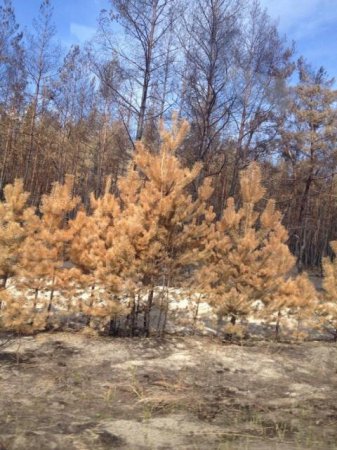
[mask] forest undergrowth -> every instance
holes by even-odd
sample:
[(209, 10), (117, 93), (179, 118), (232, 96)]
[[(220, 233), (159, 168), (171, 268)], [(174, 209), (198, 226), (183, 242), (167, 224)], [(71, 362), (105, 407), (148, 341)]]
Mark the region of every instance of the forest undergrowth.
[[(4, 200), (0, 205), (0, 220), (1, 330), (22, 333), (65, 329), (73, 325), (88, 332), (115, 335), (163, 335), (174, 319), (181, 331), (194, 332), (211, 329), (220, 336), (246, 336), (249, 321), (267, 328), (273, 323), (275, 337), (279, 339), (282, 322), (299, 339), (305, 338), (312, 331), (322, 330), (337, 339), (337, 302), (336, 263), (327, 258), (323, 262), (324, 274), (323, 291), (316, 290), (306, 273), (296, 273), (295, 260), (287, 245), (288, 235), (274, 201), (265, 197), (266, 191), (262, 185), (260, 166), (252, 162), (240, 175), (241, 196), (239, 204), (229, 197), (220, 219), (216, 217), (208, 201), (212, 193), (211, 180), (206, 176), (195, 193), (193, 182), (201, 176), (202, 166), (183, 167), (176, 155), (189, 130), (188, 124), (175, 119), (172, 131), (160, 127), (161, 145), (155, 152), (139, 141), (131, 164), (125, 176), (120, 179), (117, 192), (111, 192), (111, 179), (107, 177), (104, 194), (99, 198), (92, 194), (90, 208), (86, 210), (79, 197), (73, 195), (73, 176), (67, 176), (64, 183), (54, 183), (51, 193), (44, 195), (38, 209), (28, 205), (29, 193), (24, 191), (22, 179), (6, 186)], [(331, 246), (335, 250), (337, 244), (332, 241)]]

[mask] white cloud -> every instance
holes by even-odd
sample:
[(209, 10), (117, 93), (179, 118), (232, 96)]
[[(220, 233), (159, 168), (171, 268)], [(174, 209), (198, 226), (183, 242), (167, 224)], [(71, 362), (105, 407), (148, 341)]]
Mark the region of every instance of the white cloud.
[(77, 38), (80, 43), (82, 43), (92, 38), (96, 31), (94, 27), (86, 26), (81, 24), (73, 23), (73, 21), (70, 25), (70, 33)]

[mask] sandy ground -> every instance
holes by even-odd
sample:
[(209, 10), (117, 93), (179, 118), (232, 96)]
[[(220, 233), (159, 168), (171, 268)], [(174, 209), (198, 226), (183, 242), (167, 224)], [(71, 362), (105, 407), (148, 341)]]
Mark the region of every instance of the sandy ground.
[(209, 337), (169, 337), (163, 340), (151, 338), (92, 338), (70, 333), (44, 334), (33, 337), (15, 338), (10, 345), (0, 350), (0, 449), (12, 450), (133, 449), (258, 449), (265, 450), (320, 449), (337, 449), (337, 348), (335, 344), (324, 342), (310, 342), (298, 344), (280, 344), (268, 342), (248, 343), (243, 345), (225, 344)]

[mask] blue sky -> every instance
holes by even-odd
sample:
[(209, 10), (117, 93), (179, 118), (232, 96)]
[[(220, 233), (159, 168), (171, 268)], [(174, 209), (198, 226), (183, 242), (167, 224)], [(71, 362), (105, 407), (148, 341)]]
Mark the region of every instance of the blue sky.
[[(261, 0), (262, 5), (268, 8), (269, 13), (279, 24), (279, 28), (282, 34), (286, 34), (290, 40), (295, 39), (298, 55), (302, 54), (316, 67), (323, 65), (331, 76), (337, 76), (337, 0)], [(54, 6), (55, 18), (59, 40), (67, 47), (73, 43), (81, 43), (90, 38), (94, 32), (100, 10), (109, 7), (109, 0), (51, 0)], [(39, 8), (40, 0), (13, 0), (18, 22), (28, 27)]]
[[(104, 8), (109, 9), (109, 0), (51, 0), (54, 10), (54, 20), (57, 28), (58, 38), (63, 45), (68, 46), (75, 43), (76, 44), (82, 43), (91, 37), (94, 33), (97, 22), (99, 11)], [(33, 19), (38, 13), (41, 0), (12, 0), (15, 9), (17, 20), (20, 24), (29, 27)]]
[(296, 40), (296, 49), (299, 55), (303, 55), (306, 59), (316, 67), (324, 66), (331, 77), (333, 76), (337, 78), (337, 0), (261, 0), (261, 4), (267, 7), (270, 15), (278, 21), (280, 31), (288, 36), (289, 40)]

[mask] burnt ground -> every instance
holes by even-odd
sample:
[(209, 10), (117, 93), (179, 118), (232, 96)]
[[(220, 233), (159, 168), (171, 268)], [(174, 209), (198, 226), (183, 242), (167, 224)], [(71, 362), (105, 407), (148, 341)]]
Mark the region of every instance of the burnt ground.
[(321, 449), (337, 449), (337, 345), (329, 342), (309, 342), (294, 344), (263, 342), (228, 345), (207, 337), (169, 337), (163, 340), (154, 339), (90, 338), (79, 334), (63, 333), (46, 334), (33, 337), (14, 338), (10, 346), (0, 349), (0, 449), (13, 450), (134, 449), (259, 449), (264, 450)]

